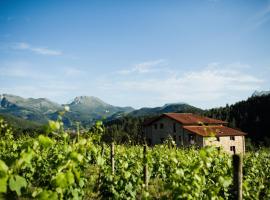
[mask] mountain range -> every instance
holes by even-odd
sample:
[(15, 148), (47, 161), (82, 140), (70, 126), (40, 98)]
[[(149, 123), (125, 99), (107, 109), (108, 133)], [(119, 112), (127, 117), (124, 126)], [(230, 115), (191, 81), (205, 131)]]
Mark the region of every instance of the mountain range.
[(124, 107), (114, 106), (107, 103), (96, 97), (90, 96), (81, 96), (75, 97), (73, 101), (67, 104), (61, 105), (57, 103), (51, 101), (45, 98), (23, 98), (18, 96), (7, 94), (2, 94), (0, 97), (0, 114), (5, 115), (10, 115), (21, 119), (28, 120), (42, 124), (46, 123), (48, 120), (57, 118), (59, 111), (63, 111), (63, 106), (69, 106), (70, 111), (64, 114), (63, 120), (66, 126), (70, 127), (75, 125), (75, 122), (79, 122), (85, 126), (93, 124), (97, 120), (105, 119), (110, 120), (125, 116), (131, 116), (136, 117), (160, 114), (166, 112), (200, 112), (201, 109), (192, 106), (185, 103), (167, 104), (161, 107), (147, 108), (143, 108), (136, 110), (131, 107)]
[(59, 112), (64, 110), (64, 106), (69, 106), (70, 111), (65, 113), (63, 120), (66, 127), (75, 128), (76, 122), (80, 122), (83, 127), (90, 127), (97, 120), (103, 120), (107, 129), (104, 139), (110, 141), (113, 137), (115, 141), (122, 142), (131, 140), (136, 141), (140, 138), (140, 126), (144, 119), (158, 115), (167, 112), (188, 112), (195, 113), (222, 120), (229, 122), (229, 126), (235, 128), (239, 128), (243, 131), (248, 133), (247, 137), (258, 144), (262, 144), (270, 146), (269, 123), (270, 103), (270, 91), (264, 91), (260, 92), (255, 91), (250, 98), (236, 103), (229, 106), (222, 107), (205, 110), (200, 109), (185, 103), (166, 104), (160, 107), (135, 109), (131, 107), (120, 107), (111, 105), (95, 97), (87, 96), (82, 96), (76, 97), (69, 103), (62, 105), (53, 102), (45, 98), (23, 98), (18, 96), (5, 94), (0, 95), (0, 116), (16, 129), (18, 134), (22, 133), (33, 133), (38, 132), (43, 129), (42, 125), (47, 123), (50, 119), (57, 119)]
[[(23, 98), (19, 96), (8, 94), (0, 94), (0, 114), (9, 118), (13, 117), (13, 119), (17, 118), (26, 121), (30, 121), (39, 124), (44, 124), (48, 122), (48, 120), (56, 120), (59, 112), (64, 110), (64, 106), (69, 106), (70, 111), (66, 113), (63, 118), (64, 124), (68, 127), (75, 126), (76, 122), (80, 122), (84, 126), (90, 126), (97, 120), (111, 121), (117, 119), (127, 116), (134, 117), (144, 117), (162, 114), (168, 112), (180, 112), (203, 113), (206, 111), (185, 103), (178, 103), (166, 104), (160, 107), (146, 107), (138, 109), (135, 109), (131, 107), (120, 107), (109, 104), (94, 96), (80, 96), (76, 97), (69, 103), (61, 105), (44, 98)], [(252, 95), (253, 98), (270, 94), (270, 91), (255, 91)]]

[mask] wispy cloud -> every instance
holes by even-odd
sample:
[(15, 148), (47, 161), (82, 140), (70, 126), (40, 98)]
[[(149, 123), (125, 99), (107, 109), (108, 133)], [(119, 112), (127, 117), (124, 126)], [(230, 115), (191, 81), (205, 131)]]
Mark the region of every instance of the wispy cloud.
[[(60, 103), (67, 103), (62, 99), (64, 99), (72, 93), (76, 92), (80, 88), (73, 84), (67, 84), (67, 82), (59, 81), (52, 81), (48, 80), (44, 82), (40, 82), (35, 85), (23, 84), (15, 86), (11, 85), (10, 85), (0, 88), (0, 93), (7, 93), (14, 94), (20, 96), (29, 98), (30, 97), (36, 98), (45, 97), (51, 99), (49, 100), (57, 101)], [(61, 99), (60, 101), (58, 100)]]
[(0, 83), (1, 81), (0, 93), (9, 93), (14, 94), (25, 97), (45, 97), (62, 103), (66, 103), (63, 99), (79, 91), (80, 92), (82, 88), (80, 81), (74, 81), (84, 77), (84, 72), (76, 67), (51, 67), (56, 70), (41, 70), (40, 68), (36, 68), (35, 64), (23, 61), (11, 61), (7, 62), (0, 62)]
[(125, 75), (125, 74), (138, 73), (147, 73), (159, 70), (162, 65), (166, 64), (165, 60), (163, 59), (158, 59), (160, 60), (156, 60), (144, 62), (133, 65), (131, 68), (121, 70), (117, 72), (117, 73)]
[(62, 52), (58, 50), (54, 50), (44, 47), (35, 47), (27, 43), (21, 42), (19, 43), (14, 43), (12, 46), (13, 49), (18, 50), (27, 50), (33, 52), (37, 54), (43, 55), (54, 56), (59, 56), (63, 54)]
[(1, 62), (0, 65), (0, 77), (17, 78), (39, 79), (47, 79), (49, 78), (48, 74), (40, 73), (39, 71), (35, 70), (33, 66), (29, 63), (24, 61), (13, 61), (11, 62)]
[(64, 75), (70, 77), (76, 77), (85, 75), (85, 72), (82, 70), (77, 68), (71, 67), (69, 67), (64, 70)]
[(227, 65), (223, 65), (218, 63), (213, 63), (196, 71), (192, 70), (182, 73), (176, 70), (175, 73), (167, 73), (162, 72), (162, 76), (151, 76), (148, 74), (141, 74), (140, 80), (136, 80), (129, 76), (124, 80), (104, 84), (103, 90), (112, 91), (124, 94), (131, 95), (131, 93), (142, 94), (137, 96), (137, 101), (142, 102), (141, 98), (145, 98), (144, 102), (149, 101), (158, 105), (168, 102), (187, 102), (204, 107), (208, 105), (213, 105), (213, 103), (219, 104), (220, 102), (227, 103), (226, 101), (231, 101), (232, 99), (243, 98), (243, 94), (251, 94), (255, 89), (260, 89), (264, 79), (259, 78), (252, 74), (247, 72), (248, 65), (242, 65), (239, 63)]
[(6, 62), (8, 61), (4, 62), (0, 62), (0, 79), (1, 77), (14, 78), (22, 78), (36, 80), (43, 80), (67, 78), (69, 79), (76, 78), (83, 78), (86, 73), (82, 69), (75, 67), (64, 67), (58, 66), (56, 71), (56, 67), (52, 67), (50, 68), (55, 70), (50, 70), (42, 72), (40, 72), (42, 71), (37, 69), (35, 64), (23, 61), (12, 61)]
[[(254, 90), (265, 90), (267, 85), (267, 75), (261, 76), (254, 74), (253, 67), (245, 64), (237, 63), (226, 64), (218, 63), (212, 63), (199, 69), (187, 69), (184, 71), (179, 68), (171, 68), (167, 65), (160, 67), (147, 68), (147, 72), (138, 70), (125, 74), (125, 76), (113, 72), (106, 75), (98, 75), (91, 77), (89, 72), (84, 69), (73, 66), (65, 67), (67, 66), (50, 67), (50, 69), (37, 69), (35, 63), (19, 62), (2, 62), (0, 65), (0, 80), (1, 84), (0, 93), (11, 93), (23, 96), (34, 97), (46, 97), (59, 102), (64, 103), (67, 98), (82, 94), (99, 96), (105, 100), (116, 105), (131, 105), (136, 107), (151, 106), (159, 106), (166, 103), (181, 102), (186, 102), (192, 105), (204, 108), (223, 105), (227, 103), (233, 103), (251, 95)], [(154, 62), (145, 62), (146, 64), (140, 64), (132, 66), (145, 70), (144, 66), (155, 66)], [(160, 69), (153, 73), (149, 73), (156, 68)]]
[(256, 13), (253, 17), (249, 19), (249, 23), (253, 24), (252, 25), (252, 28), (255, 29), (263, 25), (269, 21), (270, 19), (270, 2), (267, 2), (267, 5), (262, 9)]

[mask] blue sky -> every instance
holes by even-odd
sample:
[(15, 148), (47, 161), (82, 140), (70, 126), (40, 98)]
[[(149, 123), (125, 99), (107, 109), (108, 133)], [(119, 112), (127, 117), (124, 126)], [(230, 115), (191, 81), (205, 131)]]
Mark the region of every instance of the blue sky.
[(38, 1), (33, 0), (17, 1), (0, 0), (0, 93), (9, 93), (25, 97), (45, 97), (60, 103), (65, 103), (80, 95), (96, 96), (113, 105), (138, 107), (153, 106), (161, 106), (166, 103), (185, 102), (203, 108), (209, 108), (233, 103), (247, 98), (256, 90), (270, 90), (270, 1), (262, 0), (226, 0), (146, 1), (89, 1), (85, 0), (69, 1), (54, 0)]

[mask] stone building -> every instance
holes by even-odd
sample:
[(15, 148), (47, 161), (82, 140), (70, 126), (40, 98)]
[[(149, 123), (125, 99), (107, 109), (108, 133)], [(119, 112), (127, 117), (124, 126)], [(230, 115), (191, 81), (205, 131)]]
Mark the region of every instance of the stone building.
[(162, 144), (164, 140), (171, 136), (178, 146), (186, 146), (195, 145), (201, 147), (209, 145), (213, 145), (218, 148), (222, 147), (225, 151), (232, 154), (245, 152), (245, 137), (246, 133), (228, 127), (227, 122), (219, 120), (201, 116), (189, 113), (165, 113), (158, 117), (149, 120), (144, 122), (143, 127), (143, 133), (144, 133), (149, 145)]

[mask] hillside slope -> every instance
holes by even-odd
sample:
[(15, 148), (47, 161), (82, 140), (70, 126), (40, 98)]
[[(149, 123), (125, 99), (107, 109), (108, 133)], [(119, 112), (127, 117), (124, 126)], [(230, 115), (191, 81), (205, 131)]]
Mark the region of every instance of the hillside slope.
[[(0, 95), (0, 113), (7, 115), (11, 115), (21, 119), (28, 120), (39, 123), (44, 124), (50, 119), (56, 119), (58, 115), (59, 111), (63, 111), (63, 106), (59, 104), (53, 102), (45, 98), (40, 98), (36, 99), (32, 98), (24, 98), (17, 96), (8, 94)], [(96, 97), (90, 96), (81, 96), (75, 97), (72, 102), (64, 105), (70, 106), (70, 111), (66, 113), (63, 120), (64, 120), (66, 126), (74, 126), (78, 121), (83, 125), (91, 125), (95, 120), (106, 118), (111, 116), (119, 112), (123, 113), (127, 113), (134, 110), (132, 107), (122, 107), (114, 106), (104, 102)]]
[(266, 95), (256, 95), (251, 97), (244, 101), (239, 102), (229, 106), (211, 109), (206, 112), (207, 116), (219, 119), (228, 121), (230, 126), (235, 128), (239, 128), (243, 131), (248, 133), (248, 137), (249, 137), (254, 141), (258, 143), (262, 142), (269, 146), (270, 146), (270, 128), (269, 124), (270, 116), (270, 94)]

